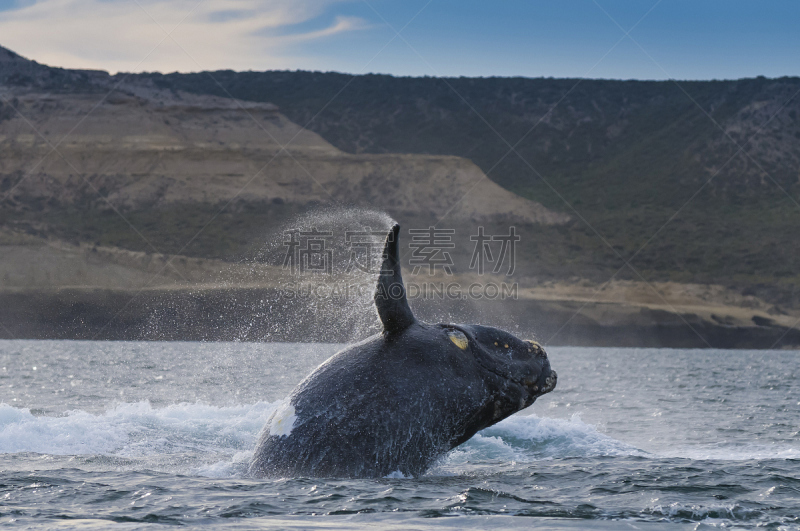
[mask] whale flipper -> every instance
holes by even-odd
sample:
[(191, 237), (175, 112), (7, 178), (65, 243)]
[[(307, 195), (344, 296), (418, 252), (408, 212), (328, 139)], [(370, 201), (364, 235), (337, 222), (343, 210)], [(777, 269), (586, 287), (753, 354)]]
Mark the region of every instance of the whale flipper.
[(416, 320), (409, 306), (401, 274), (401, 267), (398, 253), (399, 225), (395, 224), (387, 236), (383, 256), (383, 260), (374, 298), (377, 311), (384, 328), (384, 333), (388, 335), (399, 333), (413, 324)]

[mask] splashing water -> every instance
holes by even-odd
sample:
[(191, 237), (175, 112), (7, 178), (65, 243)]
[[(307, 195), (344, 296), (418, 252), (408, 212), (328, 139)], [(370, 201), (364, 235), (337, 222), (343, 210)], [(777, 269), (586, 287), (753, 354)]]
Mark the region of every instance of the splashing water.
[[(279, 299), (272, 302), (281, 306), (282, 319), (275, 332), (286, 334), (288, 328), (295, 331), (298, 322), (312, 322), (316, 328), (330, 331), (330, 337), (349, 342), (365, 337), (379, 330), (373, 306), (374, 285), (380, 266), (383, 243), (386, 235), (394, 222), (386, 213), (360, 208), (316, 208), (288, 222), (265, 238), (265, 243), (250, 262), (256, 268), (262, 264), (280, 265), (284, 272), (277, 287), (278, 298), (289, 294), (294, 303), (280, 305)], [(331, 236), (316, 238), (326, 253), (316, 257), (328, 267), (319, 274), (312, 271), (302, 271), (304, 261), (300, 255), (295, 272), (288, 271), (287, 257), (291, 250), (287, 245), (293, 231), (303, 233), (320, 232)], [(354, 234), (365, 234), (372, 246), (367, 246), (368, 256), (357, 256), (354, 249), (348, 245), (347, 237)]]
[(186, 293), (176, 293), (151, 306), (149, 319), (140, 337), (147, 339), (182, 337), (252, 341), (283, 341), (290, 340), (334, 342), (354, 342), (379, 331), (379, 324), (373, 306), (373, 298), (385, 237), (394, 222), (386, 213), (365, 209), (328, 207), (315, 209), (271, 229), (261, 238), (262, 243), (248, 256), (213, 273), (214, 280), (200, 285)]

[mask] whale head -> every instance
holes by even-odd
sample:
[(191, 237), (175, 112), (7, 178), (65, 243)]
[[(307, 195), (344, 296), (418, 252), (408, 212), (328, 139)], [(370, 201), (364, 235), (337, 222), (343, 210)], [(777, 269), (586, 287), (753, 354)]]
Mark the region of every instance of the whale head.
[(478, 366), (504, 380), (515, 388), (520, 398), (518, 410), (527, 407), (533, 403), (536, 398), (553, 390), (557, 381), (557, 373), (551, 369), (548, 357), (543, 347), (534, 340), (523, 340), (501, 329), (478, 325), (439, 324), (453, 345), (462, 351), (462, 355), (469, 355)]
[(453, 446), (460, 444), (476, 433), (531, 405), (539, 397), (554, 390), (557, 382), (557, 373), (552, 369), (544, 348), (537, 341), (521, 339), (506, 331), (492, 327), (474, 324), (456, 324), (442, 323), (431, 325), (417, 321), (408, 304), (402, 279), (398, 254), (399, 225), (395, 225), (387, 237), (383, 258), (383, 263), (375, 295), (375, 305), (383, 325), (385, 341), (396, 345), (407, 352), (421, 352), (431, 367), (436, 367), (435, 373), (441, 375), (441, 381), (432, 380), (433, 384), (447, 387), (450, 394), (463, 397), (464, 407), (471, 409), (453, 442)]

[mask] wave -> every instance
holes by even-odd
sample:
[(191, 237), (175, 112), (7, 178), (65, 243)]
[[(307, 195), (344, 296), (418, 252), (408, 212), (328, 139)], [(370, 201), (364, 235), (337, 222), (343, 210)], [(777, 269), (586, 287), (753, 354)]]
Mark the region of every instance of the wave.
[(467, 442), (450, 453), (437, 467), (437, 471), (446, 473), (478, 460), (486, 460), (506, 462), (513, 464), (533, 462), (546, 459), (577, 457), (626, 456), (649, 456), (650, 454), (599, 432), (595, 426), (583, 422), (578, 415), (574, 415), (570, 420), (541, 417), (534, 415), (516, 415), (480, 432)]
[(516, 415), (482, 431), (455, 451), (449, 459), (454, 460), (474, 459), (481, 455), (487, 458), (523, 462), (529, 462), (544, 459), (580, 457), (588, 458), (599, 457), (642, 457), (654, 459), (667, 458), (734, 461), (780, 459), (800, 459), (800, 449), (785, 443), (775, 443), (751, 442), (746, 444), (713, 442), (688, 445), (678, 445), (665, 449), (646, 451), (602, 433), (595, 426), (582, 421), (578, 413), (567, 419), (558, 419), (528, 415)]
[(768, 444), (713, 443), (713, 444), (693, 446), (678, 446), (671, 450), (658, 452), (659, 457), (674, 458), (682, 458), (694, 460), (739, 461), (776, 459), (781, 460), (800, 460), (800, 449), (795, 446), (788, 446), (784, 443)]
[[(157, 409), (146, 402), (120, 403), (100, 414), (77, 410), (68, 412), (62, 416), (37, 416), (27, 410), (0, 403), (0, 454), (30, 453), (60, 456), (110, 456), (116, 458), (138, 460), (131, 465), (171, 470), (177, 466), (181, 471), (203, 476), (228, 477), (239, 475), (246, 469), (260, 431), (281, 401), (226, 407), (201, 404), (177, 404)], [(583, 422), (577, 414), (568, 420), (526, 415), (515, 415), (483, 431), (444, 457), (429, 473), (446, 475), (474, 470), (484, 464), (491, 467), (532, 462), (545, 459), (637, 456), (651, 458), (678, 457), (694, 459), (727, 459), (800, 458), (800, 451), (789, 449), (776, 454), (776, 447), (695, 447), (676, 448), (667, 455), (649, 453), (602, 433), (595, 426)]]
[(167, 453), (233, 453), (253, 448), (258, 433), (278, 403), (259, 402), (255, 404), (230, 407), (218, 407), (201, 404), (179, 404), (157, 409), (152, 407), (148, 401), (133, 403), (121, 403), (101, 414), (94, 414), (83, 411), (70, 411), (62, 416), (35, 416), (27, 409), (15, 408), (6, 404), (0, 404), (0, 453), (12, 453), (29, 452), (54, 455), (109, 455), (134, 458)]
[[(166, 452), (241, 451), (253, 446), (258, 433), (270, 415), (281, 402), (266, 402), (230, 407), (218, 407), (201, 404), (179, 404), (157, 409), (145, 401), (136, 403), (121, 403), (99, 415), (77, 410), (56, 417), (34, 415), (28, 410), (0, 404), (0, 453), (29, 452), (58, 455), (111, 454), (121, 457), (137, 457)], [(613, 455), (640, 455), (639, 450), (598, 432), (594, 426), (584, 423), (576, 416), (569, 420), (542, 418), (530, 415), (512, 417), (479, 433), (463, 447), (465, 451), (477, 452), (487, 459), (528, 457), (534, 459), (558, 457)]]

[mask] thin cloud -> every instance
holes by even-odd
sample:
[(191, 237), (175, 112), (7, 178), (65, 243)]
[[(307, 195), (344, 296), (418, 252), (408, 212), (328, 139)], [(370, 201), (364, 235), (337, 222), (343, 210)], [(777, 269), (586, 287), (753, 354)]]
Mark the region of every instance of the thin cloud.
[[(0, 44), (40, 63), (71, 68), (100, 69), (112, 71), (143, 71), (182, 72), (221, 69), (256, 69), (295, 68), (309, 61), (295, 55), (300, 44), (367, 28), (365, 20), (353, 17), (336, 17), (321, 28), (298, 30), (322, 18), (333, 5), (342, 2), (334, 0), (291, 0), (285, 1), (231, 0), (148, 0), (126, 1), (90, 0), (41, 0), (27, 6), (0, 12)], [(168, 38), (143, 62), (144, 57), (166, 36), (161, 27), (172, 34), (178, 45)]]

